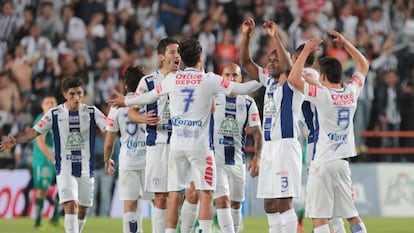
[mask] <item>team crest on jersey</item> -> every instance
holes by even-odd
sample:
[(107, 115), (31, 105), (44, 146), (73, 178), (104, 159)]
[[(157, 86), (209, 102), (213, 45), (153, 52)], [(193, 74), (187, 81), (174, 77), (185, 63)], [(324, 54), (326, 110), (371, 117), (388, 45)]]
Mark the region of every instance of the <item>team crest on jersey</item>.
[(315, 85), (309, 85), (309, 90), (308, 95), (312, 97), (315, 97), (317, 95), (317, 91), (318, 87)]
[(239, 111), (244, 111), (246, 107), (246, 105), (244, 104), (238, 104), (237, 109)]
[(225, 117), (220, 126), (218, 133), (221, 135), (228, 137), (236, 137), (239, 133), (239, 128), (236, 119), (233, 118), (235, 117), (228, 116), (226, 117)]
[(81, 118), (83, 122), (84, 120), (84, 122), (89, 120), (89, 116), (88, 115), (83, 115)]
[(273, 98), (269, 99), (267, 99), (264, 104), (263, 111), (264, 115), (270, 117), (274, 116), (276, 114), (277, 110), (275, 104), (273, 100)]
[(85, 148), (85, 141), (80, 132), (79, 131), (75, 131), (69, 133), (66, 143), (66, 146), (67, 150), (81, 150)]
[(171, 119), (170, 118), (170, 111), (169, 100), (168, 98), (164, 107), (164, 109), (162, 115), (162, 119), (167, 120)]

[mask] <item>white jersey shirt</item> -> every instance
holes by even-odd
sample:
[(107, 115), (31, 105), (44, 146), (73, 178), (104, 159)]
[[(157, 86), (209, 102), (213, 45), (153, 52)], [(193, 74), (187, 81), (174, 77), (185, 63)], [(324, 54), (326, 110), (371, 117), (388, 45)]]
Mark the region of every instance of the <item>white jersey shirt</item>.
[(320, 130), (315, 131), (314, 139), (315, 143), (315, 149), (314, 160), (325, 161), (356, 156), (353, 124), (353, 120), (357, 104), (358, 97), (363, 87), (363, 82), (364, 78), (361, 73), (355, 72), (349, 82), (343, 85), (343, 88), (339, 89), (329, 89), (323, 86), (308, 85), (306, 82), (304, 86), (305, 99), (315, 104), (317, 111), (315, 116), (318, 129)]
[(249, 126), (260, 126), (260, 116), (254, 99), (246, 95), (239, 95), (235, 97), (230, 97), (220, 94), (215, 97), (214, 128), (214, 144), (215, 160), (217, 164), (235, 165), (244, 164), (245, 162), (245, 154), (244, 150), (245, 140), (245, 129)]
[(265, 141), (271, 141), (286, 138), (298, 138), (299, 132), (299, 120), (302, 114), (301, 105), (304, 98), (303, 94), (292, 86), (287, 81), (281, 86), (278, 81), (267, 75), (267, 71), (260, 67), (258, 67), (258, 74), (260, 79), (260, 83), (266, 88), (264, 99), (263, 116), (263, 133)]
[[(111, 107), (110, 112), (108, 113), (106, 130), (112, 132), (117, 132), (119, 131), (121, 135), (120, 140), (121, 144), (119, 158), (119, 169), (128, 170), (140, 170), (144, 169), (145, 160), (146, 152), (146, 134), (145, 130), (146, 124), (140, 124), (133, 122), (128, 119), (128, 115), (129, 107), (123, 107), (119, 108)], [(141, 114), (145, 114), (145, 111), (143, 109), (139, 111)], [(133, 95), (133, 93), (129, 93), (128, 95)]]
[(104, 131), (106, 124), (106, 116), (98, 109), (94, 106), (89, 106), (82, 103), (78, 111), (69, 111), (65, 106), (65, 104), (61, 104), (56, 107), (49, 110), (33, 128), (41, 134), (46, 134), (51, 129), (54, 137), (55, 155), (56, 162), (55, 166), (57, 175), (61, 174), (70, 175), (70, 174), (76, 177), (94, 177), (94, 162), (95, 164), (94, 152), (96, 131), (97, 127)]
[(169, 94), (172, 129), (172, 133), (170, 147), (171, 150), (197, 151), (203, 150), (208, 151), (212, 149), (212, 139), (213, 127), (210, 123), (212, 116), (212, 112), (213, 96), (218, 93), (229, 94), (233, 87), (234, 83), (227, 80), (213, 73), (204, 73), (192, 68), (187, 68), (174, 74), (170, 73), (157, 87), (156, 92), (159, 95)]
[[(171, 125), (169, 104), (169, 100), (168, 95), (160, 97), (157, 101), (151, 104), (146, 105), (146, 112), (153, 110), (155, 110), (155, 112), (160, 119), (160, 120), (156, 126), (147, 126), (147, 140), (146, 142), (148, 146), (153, 146), (156, 144), (166, 144), (170, 142), (171, 132)], [(139, 84), (136, 90), (136, 94), (141, 94), (153, 90), (165, 77), (158, 71), (157, 71), (145, 76), (141, 79)]]

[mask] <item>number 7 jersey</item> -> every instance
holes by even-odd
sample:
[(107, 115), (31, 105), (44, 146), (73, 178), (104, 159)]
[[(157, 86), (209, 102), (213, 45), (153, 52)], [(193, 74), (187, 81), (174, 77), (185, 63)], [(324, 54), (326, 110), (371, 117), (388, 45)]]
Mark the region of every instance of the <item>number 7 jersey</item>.
[(170, 109), (172, 128), (172, 134), (170, 144), (170, 150), (198, 151), (202, 150), (209, 151), (212, 147), (212, 142), (213, 126), (211, 121), (212, 113), (213, 96), (220, 93), (229, 94), (233, 87), (233, 83), (213, 73), (204, 73), (192, 68), (187, 68), (174, 74), (169, 74), (157, 88), (156, 92), (161, 95), (168, 94), (170, 101)]

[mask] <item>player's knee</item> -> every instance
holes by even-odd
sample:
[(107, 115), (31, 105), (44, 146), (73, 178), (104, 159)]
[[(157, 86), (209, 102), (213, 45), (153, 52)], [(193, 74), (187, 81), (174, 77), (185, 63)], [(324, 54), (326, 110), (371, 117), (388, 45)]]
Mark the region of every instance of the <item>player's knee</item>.
[(196, 191), (190, 190), (192, 191), (186, 191), (185, 196), (186, 201), (192, 204), (197, 204), (198, 202), (199, 196), (197, 191)]
[(230, 204), (232, 209), (240, 209), (241, 207), (241, 202), (231, 201)]
[(215, 199), (215, 203), (217, 208), (229, 208), (230, 206), (230, 201), (228, 197), (229, 196), (223, 196), (219, 197)]
[(155, 194), (155, 197), (154, 204), (157, 208), (164, 209), (166, 208), (167, 202), (167, 194), (162, 193), (159, 193)]
[(278, 212), (277, 204), (276, 199), (265, 199), (264, 202), (264, 208), (266, 213), (274, 213)]

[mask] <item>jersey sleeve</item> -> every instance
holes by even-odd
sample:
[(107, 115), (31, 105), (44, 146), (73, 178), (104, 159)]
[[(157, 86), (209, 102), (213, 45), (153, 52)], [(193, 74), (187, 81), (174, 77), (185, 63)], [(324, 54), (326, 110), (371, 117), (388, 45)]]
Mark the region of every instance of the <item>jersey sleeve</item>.
[(50, 109), (33, 127), (34, 130), (41, 134), (46, 134), (52, 127), (52, 109)]
[(119, 126), (117, 118), (119, 112), (119, 108), (111, 107), (106, 120), (106, 130), (112, 132), (118, 132), (119, 130)]
[(146, 76), (142, 78), (139, 83), (135, 92), (135, 95), (139, 95), (149, 91), (148, 88), (147, 82), (146, 81), (146, 77), (148, 76)]
[(248, 96), (247, 101), (251, 102), (250, 107), (248, 113), (248, 123), (249, 127), (256, 126), (261, 126), (260, 117), (258, 109), (256, 103), (253, 98), (249, 97)]
[(208, 83), (210, 87), (209, 88), (216, 94), (224, 94), (228, 95), (232, 91), (234, 84), (234, 82), (232, 82), (220, 76), (210, 72), (206, 74), (207, 76)]
[(322, 86), (314, 85), (304, 82), (304, 92), (305, 100), (309, 101), (315, 104), (317, 104), (323, 102), (324, 94), (325, 93), (327, 89)]
[(362, 90), (364, 85), (364, 81), (365, 79), (363, 75), (360, 72), (356, 71), (352, 76), (348, 83), (348, 86), (355, 91), (355, 92), (357, 96), (358, 97)]
[(94, 113), (96, 125), (103, 131), (105, 130), (107, 117), (97, 108), (94, 105)]
[(258, 72), (259, 82), (264, 86), (266, 86), (269, 78), (268, 72), (267, 70), (262, 68), (263, 67), (258, 66)]

